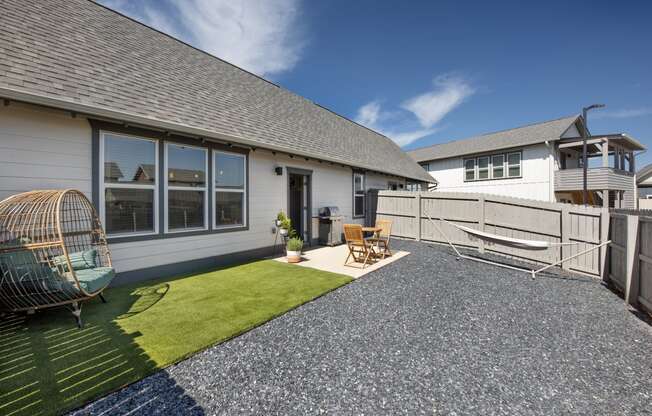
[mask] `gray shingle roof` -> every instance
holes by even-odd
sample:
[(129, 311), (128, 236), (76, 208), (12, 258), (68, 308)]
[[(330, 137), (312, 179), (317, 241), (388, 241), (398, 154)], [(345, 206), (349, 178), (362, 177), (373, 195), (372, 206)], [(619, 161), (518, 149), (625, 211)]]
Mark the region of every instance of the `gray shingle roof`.
[(559, 140), (562, 135), (578, 120), (579, 116), (575, 115), (562, 118), (525, 126), (464, 139), (411, 150), (407, 153), (418, 162), (436, 160), (466, 155), (541, 143), (547, 140), (552, 141)]
[(164, 123), (181, 132), (199, 132), (208, 137), (227, 137), (233, 141), (426, 181), (433, 179), (391, 140), (317, 105), (302, 97), (88, 0), (2, 0), (0, 19), (0, 96), (43, 104), (53, 103), (58, 107), (71, 110), (80, 109), (91, 114), (121, 114), (126, 121), (141, 120)]
[(637, 182), (641, 182), (647, 179), (648, 176), (652, 174), (652, 162), (641, 169), (636, 173)]

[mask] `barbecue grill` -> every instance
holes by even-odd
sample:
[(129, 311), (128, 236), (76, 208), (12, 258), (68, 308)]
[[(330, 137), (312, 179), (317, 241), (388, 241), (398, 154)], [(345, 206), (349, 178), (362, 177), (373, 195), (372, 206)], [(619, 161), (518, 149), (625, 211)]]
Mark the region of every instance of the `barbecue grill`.
[(342, 225), (343, 219), (338, 207), (334, 206), (326, 206), (318, 209), (319, 225), (319, 244), (331, 246), (342, 244), (342, 235), (343, 229)]

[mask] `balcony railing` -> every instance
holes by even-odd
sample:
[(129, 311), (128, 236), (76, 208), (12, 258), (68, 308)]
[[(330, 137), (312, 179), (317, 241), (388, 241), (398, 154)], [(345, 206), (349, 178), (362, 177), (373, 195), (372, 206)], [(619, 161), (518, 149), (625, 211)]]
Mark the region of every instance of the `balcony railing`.
[[(634, 174), (627, 171), (610, 168), (600, 167), (598, 168), (591, 168), (587, 170), (587, 188), (590, 190), (621, 190), (626, 191), (635, 189)], [(583, 189), (583, 169), (572, 169), (558, 170), (554, 172), (554, 179), (555, 191), (577, 191)]]

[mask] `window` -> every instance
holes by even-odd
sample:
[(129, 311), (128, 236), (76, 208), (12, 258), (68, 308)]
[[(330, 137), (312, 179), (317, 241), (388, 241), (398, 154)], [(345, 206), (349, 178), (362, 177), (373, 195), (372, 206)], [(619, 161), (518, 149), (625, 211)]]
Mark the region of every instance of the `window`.
[(245, 207), (246, 195), (246, 161), (245, 156), (241, 154), (218, 151), (214, 151), (213, 157), (214, 167), (214, 227), (219, 228), (245, 226), (246, 206)]
[(420, 165), (425, 171), (429, 172), (430, 168), (429, 170), (429, 163), (421, 163)]
[(207, 149), (171, 143), (166, 143), (166, 161), (165, 165), (166, 177), (166, 203), (165, 207), (166, 227), (167, 232), (203, 229), (207, 229), (207, 179), (206, 175), (208, 162), (208, 153)]
[(471, 181), (475, 180), (475, 159), (466, 159), (464, 161), (465, 177), (465, 181)]
[(496, 179), (503, 178), (504, 176), (504, 155), (500, 154), (502, 155), (496, 155), (492, 156), (492, 178)]
[(364, 186), (365, 177), (363, 173), (354, 173), (354, 211), (353, 213), (354, 217), (361, 217), (365, 215), (364, 199), (365, 197)]
[(488, 180), (493, 179), (506, 179), (510, 178), (521, 177), (522, 173), (521, 169), (521, 151), (504, 154), (499, 154), (480, 156), (474, 158), (464, 159), (464, 181)]
[(487, 156), (483, 156), (485, 157), (480, 157), (476, 160), (478, 160), (478, 179), (489, 179), (489, 157)]
[(100, 212), (107, 234), (111, 236), (152, 234), (157, 232), (157, 224), (158, 146), (156, 141), (131, 136), (101, 132), (100, 137), (100, 158), (102, 162), (100, 168)]
[(395, 182), (389, 181), (388, 184), (387, 189), (390, 190), (394, 190), (394, 191), (398, 190), (398, 184)]
[(521, 177), (521, 155), (520, 151), (515, 153), (509, 153), (507, 157), (508, 171), (508, 177)]

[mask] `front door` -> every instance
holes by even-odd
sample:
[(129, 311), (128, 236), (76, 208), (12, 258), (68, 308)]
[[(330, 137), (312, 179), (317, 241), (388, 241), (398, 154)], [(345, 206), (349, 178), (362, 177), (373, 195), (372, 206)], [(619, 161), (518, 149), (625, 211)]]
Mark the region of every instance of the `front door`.
[(306, 175), (297, 173), (289, 173), (288, 196), (288, 214), (294, 228), (301, 239), (308, 244), (310, 243), (309, 234), (310, 236), (310, 209), (309, 205), (310, 187), (310, 175)]

